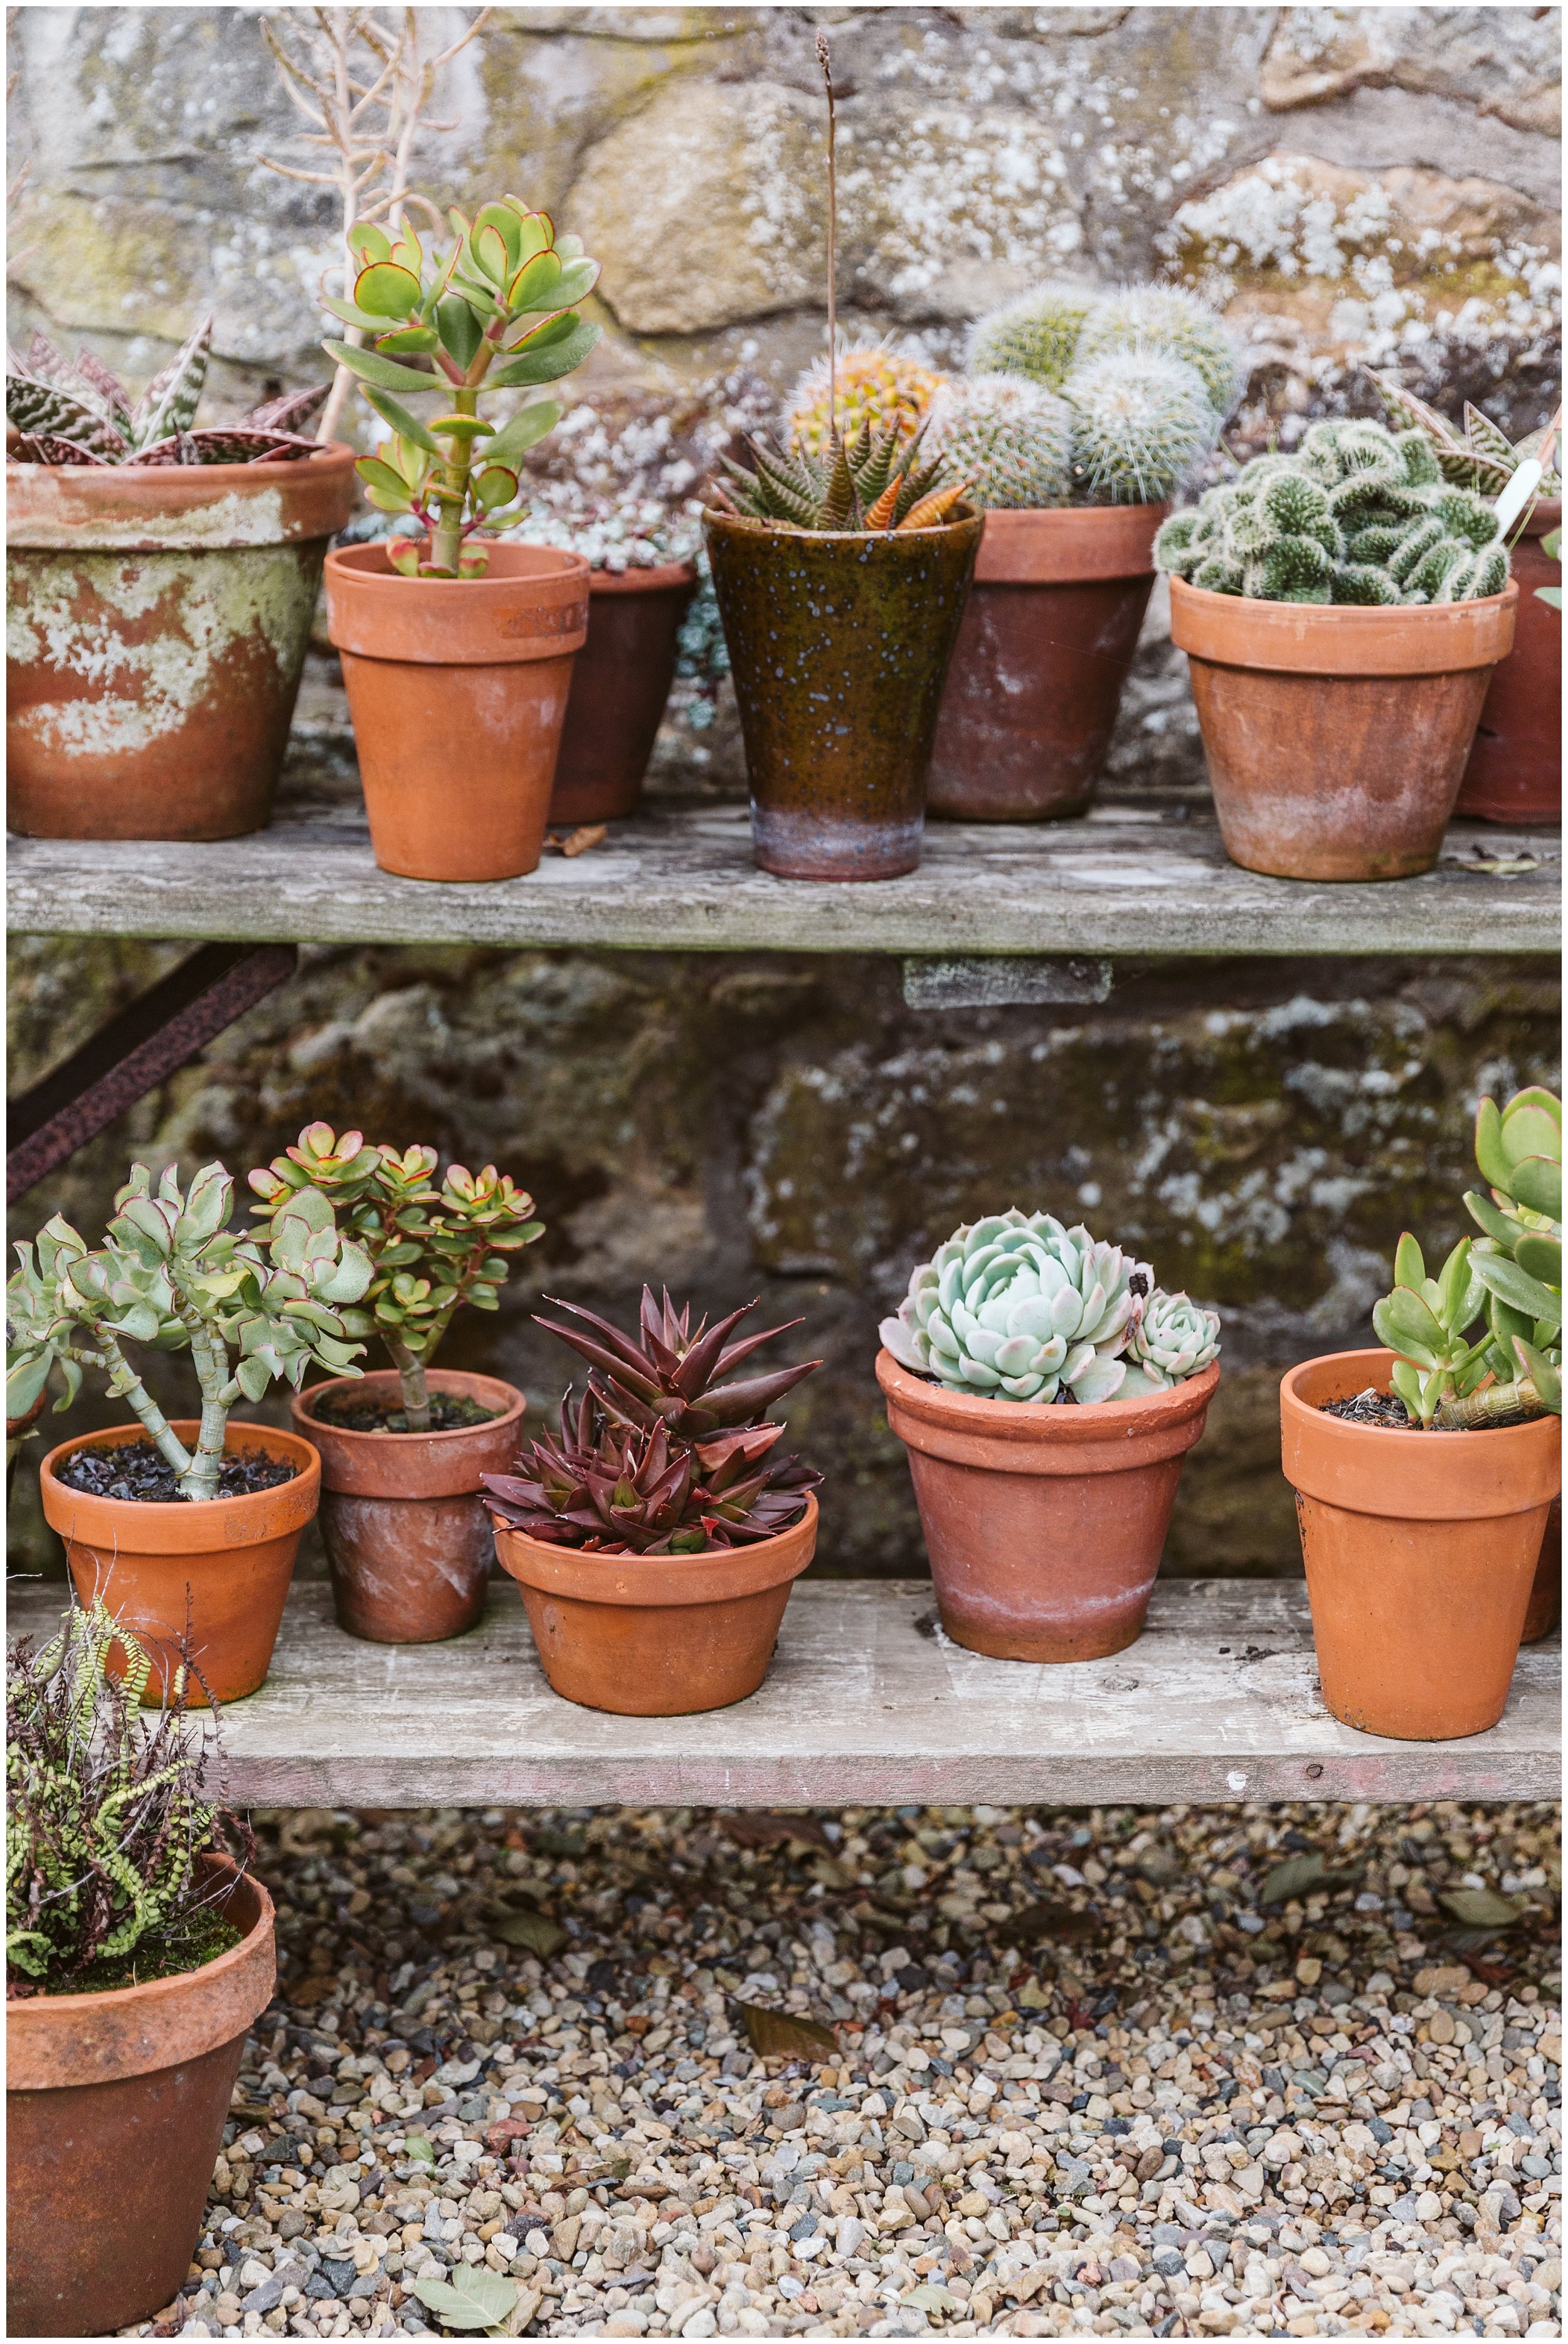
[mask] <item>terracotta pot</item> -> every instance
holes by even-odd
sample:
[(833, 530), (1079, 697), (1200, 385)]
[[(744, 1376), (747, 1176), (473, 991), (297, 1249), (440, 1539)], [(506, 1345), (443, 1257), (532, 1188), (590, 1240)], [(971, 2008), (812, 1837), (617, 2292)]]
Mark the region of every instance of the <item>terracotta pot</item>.
[(480, 1498), (481, 1475), (514, 1470), (526, 1401), (523, 1394), (500, 1379), (434, 1369), (426, 1379), (431, 1394), (459, 1394), (497, 1412), (488, 1423), (422, 1433), (358, 1431), (331, 1425), (317, 1413), (323, 1403), (347, 1399), (398, 1401), (400, 1385), (394, 1370), (314, 1384), (291, 1400), (294, 1429), (320, 1456), (322, 1483), (320, 1520), (339, 1625), (352, 1634), (384, 1643), (422, 1643), (460, 1635), (476, 1625), (483, 1612), (495, 1549), (490, 1517)]
[(802, 1521), (771, 1539), (745, 1548), (689, 1556), (605, 1556), (550, 1545), (497, 1525), (495, 1548), (501, 1565), (519, 1583), (541, 1664), (553, 1691), (576, 1703), (627, 1716), (680, 1715), (723, 1708), (748, 1697), (764, 1681), (794, 1581), (813, 1560), (819, 1518), (815, 1499), (808, 1493)]
[(619, 819), (634, 811), (673, 679), (680, 631), (694, 591), (697, 573), (690, 562), (616, 572), (592, 571), (586, 642), (575, 662), (549, 812), (551, 824), (575, 824)]
[(1493, 672), (1454, 810), (1457, 815), (1512, 824), (1558, 823), (1561, 820), (1563, 613), (1540, 599), (1538, 588), (1562, 585), (1562, 564), (1546, 557), (1540, 541), (1562, 525), (1562, 500), (1538, 502), (1512, 555), (1512, 577), (1520, 589), (1513, 646)]
[(703, 522), (745, 745), (755, 861), (779, 876), (861, 882), (895, 876), (917, 868), (921, 854), (926, 781), (943, 686), (960, 624), (984, 524), (978, 514), (932, 529), (878, 535), (782, 529), (708, 510)]
[(987, 511), (972, 587), (944, 692), (932, 759), (926, 806), (930, 814), (958, 820), (1020, 822), (1065, 818), (1087, 811), (1104, 762), (1154, 581), (1153, 542), (1168, 506), (1141, 506)]
[(384, 543), (334, 550), (325, 564), (329, 634), (341, 659), (376, 861), (384, 870), (415, 878), (455, 883), (502, 879), (531, 872), (540, 859), (574, 655), (587, 637), (589, 567), (582, 556), (551, 548), (493, 545), (487, 575), (470, 581), (406, 578), (392, 571)]
[(1553, 1500), (1539, 1551), (1524, 1624), (1520, 1640), (1522, 1644), (1542, 1641), (1558, 1623), (1561, 1613), (1562, 1581), (1562, 1501), (1560, 1496)]
[(1511, 647), (1520, 589), (1511, 581), (1503, 595), (1446, 604), (1380, 608), (1295, 604), (1224, 595), (1171, 581), (1171, 640), (1187, 652), (1211, 787), (1227, 854), (1241, 866), (1274, 875), (1311, 880), (1389, 880), (1424, 872), (1435, 864), (1493, 666)]
[(1383, 1349), (1328, 1354), (1292, 1369), (1281, 1381), (1282, 1470), (1294, 1488), (1323, 1697), (1335, 1717), (1359, 1730), (1402, 1740), (1443, 1740), (1477, 1734), (1495, 1724), (1504, 1710), (1553, 1497), (1561, 1490), (1560, 1425), (1555, 1418), (1482, 1431), (1422, 1433), (1354, 1424), (1321, 1413), (1322, 1403), (1388, 1386), (1392, 1356)]
[[(60, 1481), (57, 1468), (77, 1451), (136, 1442), (146, 1438), (140, 1424), (120, 1426), (58, 1444), (39, 1465), (45, 1518), (66, 1542), (68, 1564), (79, 1600), (89, 1605), (99, 1592), (155, 1662), (144, 1700), (156, 1706), (178, 1660), (178, 1643), (188, 1620), (196, 1662), (204, 1682), (191, 1687), (192, 1702), (201, 1702), (206, 1686), (220, 1703), (245, 1697), (264, 1683), (276, 1642), (301, 1533), (317, 1510), (321, 1470), (315, 1449), (293, 1433), (231, 1420), (227, 1431), (227, 1453), (263, 1452), (295, 1465), (294, 1480), (252, 1495), (196, 1502), (147, 1503), (92, 1496)], [(188, 1450), (197, 1439), (198, 1422), (180, 1420), (172, 1428)]]
[[(274, 1907), (266, 1889), (248, 1874), (236, 1882), (227, 1910), (246, 1934), (240, 1943), (197, 1970), (115, 1991), (35, 1996), (6, 2005), (7, 2335), (65, 2337), (114, 2333), (167, 2307), (185, 2280), (197, 2238), (248, 2032), (272, 1998), (276, 1980)], [(231, 1864), (209, 1858), (209, 1869), (234, 1874)]]
[(1148, 1400), (1034, 1406), (953, 1393), (903, 1369), (885, 1349), (875, 1361), (892, 1430), (906, 1447), (943, 1627), (955, 1642), (993, 1657), (1039, 1662), (1079, 1662), (1119, 1652), (1140, 1634), (1158, 1567), (1185, 1453), (1199, 1440), (1220, 1372), (1217, 1365)]
[(252, 832), (267, 824), (288, 735), (329, 539), (347, 522), (355, 497), (354, 450), (335, 444), (307, 459), (208, 467), (7, 465), (8, 820), (13, 832), (56, 838), (210, 840)]

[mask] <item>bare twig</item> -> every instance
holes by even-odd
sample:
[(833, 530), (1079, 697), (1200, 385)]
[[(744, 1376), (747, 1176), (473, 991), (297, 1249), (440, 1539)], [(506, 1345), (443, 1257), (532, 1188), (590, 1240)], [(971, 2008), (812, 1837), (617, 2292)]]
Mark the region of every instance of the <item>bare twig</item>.
[(824, 34), (817, 34), (814, 49), (825, 88), (828, 110), (828, 151), (827, 328), (829, 350), (829, 443), (836, 437), (836, 322), (835, 301), (836, 261), (835, 106), (835, 96), (832, 78), (830, 45)]

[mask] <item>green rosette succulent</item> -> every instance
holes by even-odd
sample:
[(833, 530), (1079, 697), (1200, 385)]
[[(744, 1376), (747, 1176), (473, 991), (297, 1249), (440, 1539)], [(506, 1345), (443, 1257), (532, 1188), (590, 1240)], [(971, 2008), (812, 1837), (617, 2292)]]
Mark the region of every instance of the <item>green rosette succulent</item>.
[(1119, 1397), (1139, 1397), (1146, 1386), (1149, 1392), (1166, 1389), (1204, 1371), (1219, 1355), (1219, 1315), (1195, 1303), (1184, 1293), (1170, 1294), (1157, 1288), (1147, 1297), (1131, 1332), (1126, 1353), (1128, 1373)]

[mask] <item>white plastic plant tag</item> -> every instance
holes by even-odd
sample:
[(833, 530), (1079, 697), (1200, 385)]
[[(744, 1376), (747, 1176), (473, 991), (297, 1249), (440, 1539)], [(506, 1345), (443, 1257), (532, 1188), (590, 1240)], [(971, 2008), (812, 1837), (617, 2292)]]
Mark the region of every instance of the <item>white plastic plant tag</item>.
[(1500, 534), (1505, 534), (1533, 496), (1543, 476), (1543, 465), (1533, 458), (1520, 463), (1495, 503), (1495, 514)]

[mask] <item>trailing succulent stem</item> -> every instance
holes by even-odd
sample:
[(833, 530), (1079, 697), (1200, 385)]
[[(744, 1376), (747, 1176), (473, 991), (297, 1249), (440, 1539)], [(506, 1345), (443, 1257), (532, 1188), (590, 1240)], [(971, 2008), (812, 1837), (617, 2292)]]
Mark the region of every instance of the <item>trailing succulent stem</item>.
[(41, 333), (35, 333), (25, 358), (7, 353), (6, 401), (8, 460), (57, 466), (182, 466), (302, 459), (312, 454), (318, 443), (303, 432), (327, 399), (328, 386), (280, 396), (259, 405), (238, 425), (196, 429), (195, 419), (208, 365), (214, 320), (209, 314), (134, 404), (112, 372), (85, 348), (71, 362)]

